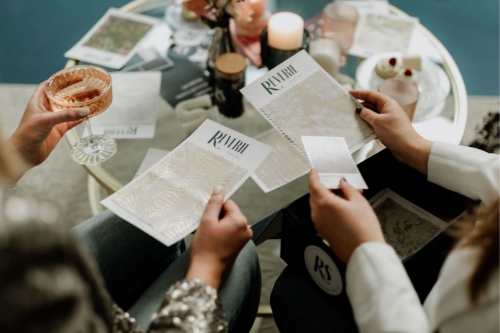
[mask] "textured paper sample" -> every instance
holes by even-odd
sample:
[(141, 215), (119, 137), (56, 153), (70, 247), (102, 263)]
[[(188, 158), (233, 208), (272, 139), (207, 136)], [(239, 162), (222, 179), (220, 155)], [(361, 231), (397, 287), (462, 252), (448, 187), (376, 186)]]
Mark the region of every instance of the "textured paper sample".
[(301, 51), (274, 68), (266, 74), (241, 90), (242, 93), (263, 116), (296, 148), (306, 157), (306, 154), (300, 136), (319, 136), (344, 137), (351, 153), (360, 148), (375, 137), (373, 129), (355, 114), (355, 110), (360, 104), (336, 81), (322, 69), (306, 51)]
[(265, 193), (267, 193), (284, 185), (308, 173), (311, 167), (308, 159), (301, 153), (275, 129), (271, 129), (259, 135), (255, 139), (273, 148), (271, 153), (257, 169), (251, 177)]
[(187, 231), (198, 223), (215, 186), (220, 185), (226, 192), (230, 192), (234, 186), (246, 173), (245, 169), (216, 154), (192, 142), (188, 142), (179, 149), (170, 154), (146, 174), (124, 190), (117, 193), (112, 199), (115, 203), (172, 240)]
[(443, 228), (447, 226), (447, 223), (418, 207), (390, 190), (386, 190), (372, 205), (377, 216), (381, 224), (382, 230), (387, 243), (393, 247), (400, 258), (403, 259), (419, 249), (440, 232)]
[(150, 168), (114, 194), (103, 200), (102, 204), (119, 216), (169, 246), (180, 240), (197, 228), (208, 201), (217, 185), (222, 186), (226, 201), (262, 162), (271, 151), (270, 147), (210, 120), (206, 120), (192, 135)]
[(169, 152), (170, 151), (154, 148), (149, 148), (134, 177), (135, 178), (139, 177), (142, 174), (149, 169), (168, 154)]
[(349, 147), (357, 146), (373, 133), (373, 129), (367, 124), (356, 116), (354, 112), (357, 106), (348, 93), (339, 86), (333, 84), (333, 79), (322, 69), (315, 72), (293, 87), (261, 108), (262, 114), (300, 151), (305, 154), (301, 136), (327, 136), (344, 137)]

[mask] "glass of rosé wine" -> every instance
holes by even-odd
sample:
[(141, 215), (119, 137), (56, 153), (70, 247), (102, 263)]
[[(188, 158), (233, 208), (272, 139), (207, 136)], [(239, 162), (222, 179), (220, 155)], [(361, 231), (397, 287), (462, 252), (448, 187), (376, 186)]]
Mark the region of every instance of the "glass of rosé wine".
[(76, 142), (71, 151), (72, 157), (77, 163), (85, 165), (95, 165), (103, 163), (110, 158), (116, 153), (117, 149), (116, 141), (108, 136), (102, 135), (93, 135), (89, 119), (105, 111), (110, 105), (113, 99), (112, 92), (111, 76), (106, 70), (100, 67), (91, 65), (79, 65), (64, 69), (52, 75), (47, 82), (46, 93), (50, 104), (54, 112), (71, 108), (89, 108), (90, 112), (85, 121), (89, 135)]

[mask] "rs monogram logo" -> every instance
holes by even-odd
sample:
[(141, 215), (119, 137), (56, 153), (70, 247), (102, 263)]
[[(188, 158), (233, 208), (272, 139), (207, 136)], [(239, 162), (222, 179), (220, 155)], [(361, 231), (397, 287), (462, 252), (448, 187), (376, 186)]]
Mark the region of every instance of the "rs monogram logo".
[(307, 269), (311, 277), (320, 288), (325, 292), (331, 295), (338, 295), (342, 292), (343, 286), (342, 278), (338, 269), (334, 262), (327, 253), (317, 246), (311, 245), (305, 249), (304, 258)]
[(328, 264), (326, 266), (319, 256), (316, 255), (315, 265), (314, 267), (314, 271), (319, 272), (319, 273), (323, 279), (324, 280), (328, 283), (330, 282), (332, 278), (331, 275), (331, 269)]

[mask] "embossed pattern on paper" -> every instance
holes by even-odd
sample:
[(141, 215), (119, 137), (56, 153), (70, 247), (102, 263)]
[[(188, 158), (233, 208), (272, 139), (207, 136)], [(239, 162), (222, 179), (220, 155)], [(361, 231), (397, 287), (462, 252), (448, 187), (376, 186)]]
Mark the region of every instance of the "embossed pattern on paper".
[(264, 192), (268, 192), (286, 184), (307, 173), (312, 168), (308, 159), (290, 144), (279, 132), (273, 128), (255, 139), (274, 148), (273, 151), (256, 170), (252, 177), (258, 179), (258, 183)]
[(373, 133), (373, 129), (355, 114), (356, 105), (352, 97), (336, 82), (322, 70), (318, 70), (283, 94), (273, 100), (260, 110), (263, 114), (291, 143), (305, 155), (306, 153), (300, 136), (321, 136), (344, 137), (349, 148), (353, 147), (362, 142)]
[(159, 164), (132, 184), (116, 193), (112, 199), (116, 204), (166, 236), (172, 239), (187, 231), (198, 223), (204, 211), (206, 205), (216, 185), (220, 185), (226, 193), (246, 174), (246, 170), (224, 158), (205, 149), (198, 145), (187, 141), (183, 146), (173, 152)]
[(387, 243), (393, 247), (400, 258), (403, 259), (421, 247), (438, 233), (441, 231), (441, 228), (412, 212), (399, 204), (391, 198), (386, 198), (383, 202), (378, 205), (374, 210), (381, 224), (382, 230)]

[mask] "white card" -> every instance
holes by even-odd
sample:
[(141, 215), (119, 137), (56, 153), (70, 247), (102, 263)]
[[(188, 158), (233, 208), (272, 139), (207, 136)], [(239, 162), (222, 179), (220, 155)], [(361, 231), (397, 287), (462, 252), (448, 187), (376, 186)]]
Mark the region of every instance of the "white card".
[(148, 170), (115, 193), (102, 201), (102, 204), (119, 216), (168, 246), (182, 239), (196, 229), (215, 186), (220, 185), (224, 191), (226, 200), (237, 190), (264, 160), (272, 150), (270, 147), (244, 135), (207, 119), (194, 133)]
[(115, 69), (119, 69), (125, 65), (133, 56), (140, 42), (160, 21), (150, 16), (132, 13), (126, 13), (114, 8), (110, 8), (106, 13), (77, 44), (64, 54), (65, 57), (72, 58)]
[(344, 138), (340, 137), (320, 137), (302, 136), (302, 140), (309, 159), (313, 168), (317, 170), (321, 182), (326, 188), (335, 189), (339, 188), (340, 179), (344, 178), (349, 184), (358, 189), (366, 189), (368, 188), (350, 154)]
[[(134, 139), (153, 138), (155, 133), (156, 121), (158, 109), (158, 104), (160, 96), (161, 76), (160, 72), (115, 72), (111, 74), (112, 78), (113, 100), (109, 108), (101, 114), (91, 119), (92, 130), (93, 134), (100, 134), (109, 136), (118, 139)], [(88, 135), (87, 128), (85, 128), (83, 136)]]

